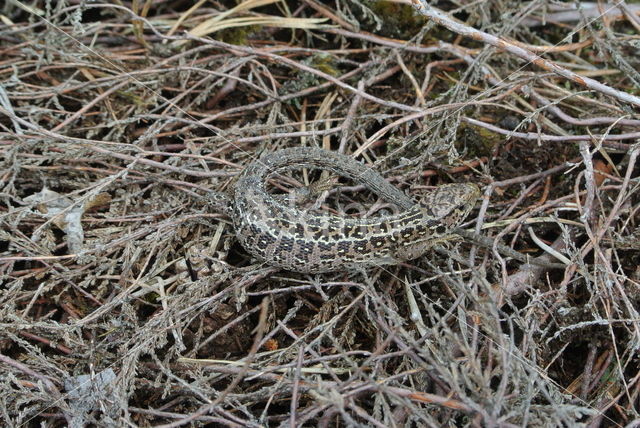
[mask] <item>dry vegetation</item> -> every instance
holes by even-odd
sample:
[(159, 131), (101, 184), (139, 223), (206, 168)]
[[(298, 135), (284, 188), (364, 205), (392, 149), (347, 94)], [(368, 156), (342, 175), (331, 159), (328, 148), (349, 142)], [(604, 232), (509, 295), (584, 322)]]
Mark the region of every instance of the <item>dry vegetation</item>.
[[(110, 2), (11, 0), (0, 5), (0, 410), (3, 426), (28, 426), (414, 426), (639, 426), (640, 260), (637, 146), (640, 133), (640, 4), (558, 11), (543, 1), (432, 1), (445, 15), (395, 2), (366, 0), (206, 1), (116, 1)], [(447, 182), (478, 182), (485, 193), (465, 225), (464, 239), (441, 246), (411, 263), (368, 270), (308, 276), (256, 264), (237, 243), (229, 219), (211, 209), (209, 190), (229, 191), (244, 166), (264, 152), (300, 145), (319, 146), (355, 155), (417, 199), (427, 187)], [(338, 212), (352, 201), (383, 210), (373, 194), (355, 186), (330, 195), (325, 207)], [(298, 174), (272, 184), (282, 186), (318, 176)]]

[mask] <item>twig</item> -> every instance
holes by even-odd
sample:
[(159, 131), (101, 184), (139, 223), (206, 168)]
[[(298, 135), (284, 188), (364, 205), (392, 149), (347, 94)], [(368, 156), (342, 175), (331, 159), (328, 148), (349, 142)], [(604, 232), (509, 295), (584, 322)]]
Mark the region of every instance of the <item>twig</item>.
[(485, 32), (480, 31), (451, 19), (442, 12), (429, 5), (426, 0), (411, 0), (417, 11), (432, 20), (456, 33), (469, 38), (489, 44), (495, 47), (506, 51), (526, 60), (547, 71), (553, 72), (561, 76), (566, 78), (579, 85), (597, 91), (615, 98), (623, 102), (640, 107), (640, 98), (629, 93), (615, 89), (587, 77), (581, 76), (514, 44), (506, 39), (494, 36)]

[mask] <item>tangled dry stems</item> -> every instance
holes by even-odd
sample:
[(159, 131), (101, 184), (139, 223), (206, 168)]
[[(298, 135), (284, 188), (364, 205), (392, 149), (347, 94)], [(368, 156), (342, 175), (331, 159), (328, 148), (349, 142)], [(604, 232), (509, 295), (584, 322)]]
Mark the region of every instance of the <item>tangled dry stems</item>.
[[(449, 32), (396, 3), (301, 0), (246, 8), (219, 19), (225, 5), (201, 5), (190, 12), (172, 9), (172, 2), (147, 2), (146, 6), (35, 2), (36, 16), (10, 2), (4, 6), (0, 42), (1, 254), (0, 406), (5, 424), (183, 425), (212, 423), (227, 426), (442, 426), (625, 426), (638, 417), (639, 375), (637, 184), (638, 95), (637, 12), (627, 4), (618, 15), (575, 12), (571, 27), (558, 14), (542, 34), (531, 29), (545, 12), (537, 0), (524, 7), (511, 2), (474, 2), (432, 17)], [(423, 186), (452, 181), (481, 182), (486, 190), (462, 240), (403, 266), (309, 277), (254, 264), (238, 246), (227, 218), (211, 209), (207, 190), (229, 190), (242, 167), (262, 152), (303, 144), (322, 146), (361, 157), (417, 198)], [(497, 51), (484, 34), (542, 56), (552, 65), (595, 80), (599, 86), (580, 86), (514, 57), (513, 50)], [(305, 30), (268, 26), (230, 30), (242, 16), (281, 23), (281, 17), (327, 19), (304, 22)], [(327, 208), (339, 211), (344, 202), (375, 203), (363, 189), (355, 187), (332, 193)], [(310, 178), (305, 172), (272, 183), (281, 187)], [(470, 28), (483, 29), (475, 41), (456, 38)], [(185, 34), (181, 29), (222, 28), (214, 34)]]

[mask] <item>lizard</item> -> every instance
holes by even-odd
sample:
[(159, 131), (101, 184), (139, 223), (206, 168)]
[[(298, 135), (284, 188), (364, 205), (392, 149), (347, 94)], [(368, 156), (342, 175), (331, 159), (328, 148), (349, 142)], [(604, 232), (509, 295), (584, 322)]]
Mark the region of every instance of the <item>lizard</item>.
[[(453, 231), (469, 213), (480, 195), (478, 185), (471, 183), (442, 184), (426, 195), (418, 204), (387, 181), (376, 171), (351, 157), (333, 151), (308, 147), (299, 147), (278, 150), (264, 155), (247, 166), (236, 182), (231, 202), (226, 194), (216, 197), (233, 222), (236, 236), (241, 244), (251, 255), (270, 265), (302, 273), (321, 273), (399, 263), (419, 257), (436, 244), (457, 237)], [(274, 173), (293, 168), (309, 168), (326, 170), (362, 184), (381, 197), (401, 207), (401, 213), (365, 218), (351, 218), (324, 213), (320, 214), (297, 208), (267, 191), (266, 182)]]

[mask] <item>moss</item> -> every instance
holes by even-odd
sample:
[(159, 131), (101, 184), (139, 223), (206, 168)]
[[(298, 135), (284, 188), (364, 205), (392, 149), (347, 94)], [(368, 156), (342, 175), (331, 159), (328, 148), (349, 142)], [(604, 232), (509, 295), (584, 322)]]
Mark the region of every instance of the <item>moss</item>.
[(489, 156), (492, 152), (495, 145), (501, 141), (502, 136), (484, 128), (472, 126), (465, 123), (461, 123), (458, 130), (458, 138), (456, 142), (456, 148), (460, 151), (466, 149), (469, 157), (476, 157)]
[(215, 39), (226, 43), (237, 45), (246, 45), (248, 37), (253, 34), (261, 30), (263, 26), (257, 25), (250, 25), (252, 26), (247, 26), (228, 28), (217, 32), (213, 35)]
[(125, 99), (130, 104), (134, 104), (139, 107), (145, 106), (149, 103), (149, 99), (146, 98), (133, 91), (125, 90), (115, 91), (117, 95)]
[(336, 66), (333, 55), (324, 54), (320, 53), (321, 54), (314, 54), (311, 58), (308, 64), (309, 65), (318, 70), (335, 77), (340, 75), (340, 70)]
[(420, 31), (427, 21), (423, 16), (417, 14), (412, 6), (404, 4), (400, 4), (384, 0), (378, 0), (369, 2), (370, 9), (383, 21), (383, 25), (379, 32), (379, 34), (391, 37), (396, 37), (404, 39), (410, 38)]

